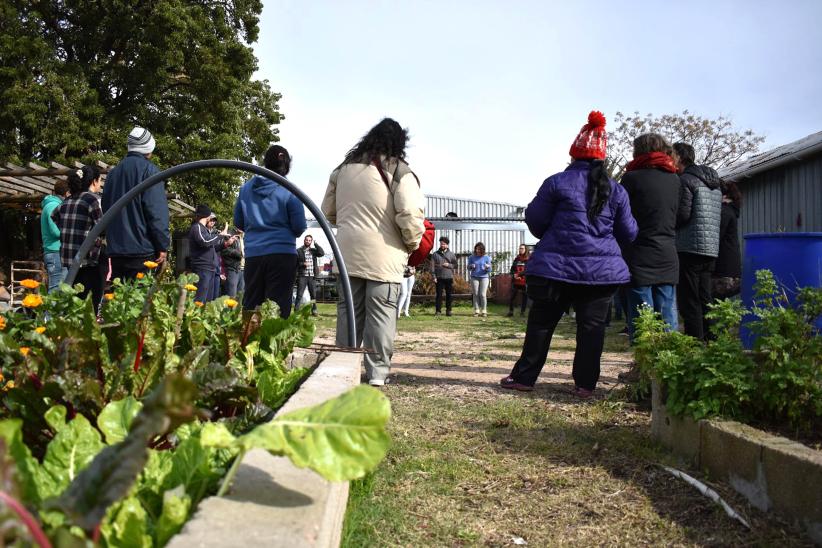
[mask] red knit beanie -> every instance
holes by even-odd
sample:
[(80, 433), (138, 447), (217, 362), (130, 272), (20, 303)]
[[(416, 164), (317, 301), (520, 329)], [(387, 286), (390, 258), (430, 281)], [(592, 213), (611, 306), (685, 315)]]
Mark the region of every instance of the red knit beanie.
[(590, 111), (588, 118), (588, 123), (583, 126), (570, 148), (570, 155), (575, 159), (595, 159), (604, 160), (606, 157), (606, 146), (607, 140), (605, 128), (606, 120), (603, 114), (598, 111)]

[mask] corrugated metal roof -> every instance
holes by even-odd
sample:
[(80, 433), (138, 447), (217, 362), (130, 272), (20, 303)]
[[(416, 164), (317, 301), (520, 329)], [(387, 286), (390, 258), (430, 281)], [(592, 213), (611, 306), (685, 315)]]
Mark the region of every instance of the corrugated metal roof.
[(744, 162), (729, 167), (720, 171), (720, 176), (725, 179), (736, 181), (750, 177), (757, 173), (778, 167), (787, 163), (804, 159), (808, 156), (822, 151), (822, 130), (793, 142), (753, 156)]

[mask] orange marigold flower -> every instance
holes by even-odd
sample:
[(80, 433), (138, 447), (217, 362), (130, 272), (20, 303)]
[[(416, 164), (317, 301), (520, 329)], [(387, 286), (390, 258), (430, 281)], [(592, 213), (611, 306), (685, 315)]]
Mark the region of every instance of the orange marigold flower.
[(1, 371), (0, 374), (0, 381), (1, 383), (4, 379), (4, 377)]
[(199, 301), (195, 301), (194, 304), (199, 307), (203, 307), (204, 305), (204, 303)]
[(27, 308), (35, 308), (40, 306), (44, 303), (42, 297), (38, 294), (31, 293), (31, 294), (26, 295), (22, 302), (22, 305)]
[(189, 291), (197, 291), (197, 287), (195, 285), (191, 284), (186, 284), (183, 288)]
[(105, 293), (104, 296), (105, 299), (109, 301), (113, 300), (115, 298), (115, 294), (113, 293)]
[(136, 278), (139, 279), (143, 279), (145, 276), (145, 274), (141, 272), (140, 272), (136, 274)]
[(152, 269), (156, 268), (160, 265), (156, 262), (152, 261), (148, 260), (150, 261), (146, 261), (143, 263), (146, 268)]
[(39, 334), (43, 334), (46, 330), (47, 329), (43, 326), (39, 326), (35, 328), (35, 332)]
[(14, 381), (10, 380), (5, 385), (3, 389), (5, 391), (7, 391), (15, 387)]
[(0, 316), (0, 330), (2, 330), (4, 329), (6, 325), (6, 321), (5, 317)]
[(234, 308), (238, 305), (238, 301), (234, 300), (236, 299), (229, 298), (224, 301), (225, 306), (226, 306), (233, 309)]
[(37, 281), (33, 279), (25, 279), (20, 282), (21, 283), (19, 284), (28, 289), (36, 289), (40, 286), (40, 282)]
[(31, 349), (28, 347), (27, 347), (24, 346), (19, 348), (19, 352), (23, 355), (27, 357)]

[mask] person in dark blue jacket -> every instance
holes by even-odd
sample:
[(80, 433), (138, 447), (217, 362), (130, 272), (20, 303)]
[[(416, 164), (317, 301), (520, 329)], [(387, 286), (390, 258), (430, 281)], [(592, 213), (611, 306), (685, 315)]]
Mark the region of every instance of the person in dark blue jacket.
[(632, 242), (639, 231), (631, 212), (628, 195), (621, 186), (608, 178), (603, 161), (606, 156), (605, 118), (600, 112), (594, 111), (572, 145), (570, 154), (574, 160), (567, 169), (546, 179), (525, 212), (525, 219), (531, 233), (540, 239), (526, 267), (527, 293), (533, 304), (529, 315), (522, 353), (509, 375), (499, 382), (503, 388), (528, 391), (532, 389), (545, 363), (553, 333), (564, 312), (572, 305), (576, 313), (577, 333), (572, 375), (576, 386), (573, 394), (583, 398), (591, 397), (598, 381), (609, 304), (618, 287), (630, 280), (630, 274), (618, 244)]
[[(241, 187), (234, 209), (234, 225), (245, 233), (245, 268), (244, 272), (245, 288), (243, 307), (248, 310), (255, 309), (266, 300), (272, 300), (278, 304), (281, 317), (289, 317), (292, 305), (292, 292), (296, 276), (297, 255), (296, 241), (307, 228), (303, 203), (280, 184), (261, 176), (254, 176)], [(288, 175), (291, 159), (286, 148), (273, 144), (267, 151), (264, 158), (264, 166), (282, 176)]]
[(190, 228), (188, 236), (189, 240), (189, 254), (191, 270), (198, 276), (197, 289), (195, 296), (195, 301), (205, 303), (215, 299), (220, 295), (215, 290), (215, 277), (219, 277), (219, 272), (215, 268), (215, 264), (218, 259), (218, 253), (224, 248), (233, 244), (236, 238), (224, 232), (215, 233), (208, 229), (209, 220), (214, 217), (210, 208), (206, 205), (198, 205), (195, 212), (195, 219)]
[[(130, 279), (148, 269), (143, 263), (150, 260), (159, 263), (165, 261), (170, 240), (169, 223), (169, 213), (164, 182), (155, 185), (130, 202), (112, 221), (106, 229), (107, 255), (111, 258), (112, 278)], [(156, 145), (150, 131), (136, 126), (128, 136), (128, 153), (108, 174), (103, 191), (102, 208), (104, 213), (125, 194), (144, 180), (159, 172), (158, 167), (149, 160)]]

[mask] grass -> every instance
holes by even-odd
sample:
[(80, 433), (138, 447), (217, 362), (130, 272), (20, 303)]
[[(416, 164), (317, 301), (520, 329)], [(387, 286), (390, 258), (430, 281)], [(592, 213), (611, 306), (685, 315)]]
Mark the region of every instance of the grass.
[[(397, 382), (384, 388), (392, 403), (392, 449), (380, 467), (363, 479), (352, 482), (342, 541), (343, 547), (402, 546), (511, 546), (520, 539), (530, 546), (647, 545), (698, 546), (711, 545), (804, 546), (801, 532), (752, 508), (726, 485), (711, 485), (753, 524), (751, 532), (728, 518), (720, 508), (660, 467), (666, 465), (684, 467), (649, 437), (649, 414), (611, 392), (605, 400), (578, 402), (552, 385), (529, 394), (503, 392), (486, 382), (470, 382), (457, 375), (460, 370), (509, 367), (521, 347), (525, 320), (505, 317), (507, 307), (493, 305), (487, 319), (474, 318), (470, 307), (457, 306), (453, 317), (433, 317), (433, 307), (413, 306), (412, 317), (399, 320), (396, 353), (413, 356), (412, 363), (435, 364), (438, 377), (419, 377), (403, 371)], [(551, 350), (572, 351), (575, 345), (574, 322), (565, 318), (558, 327)], [(621, 326), (609, 328), (605, 352), (627, 352), (627, 340), (617, 334)], [(320, 333), (332, 334), (334, 309), (326, 305), (320, 307)], [(464, 367), (467, 352), (471, 357), (470, 367)]]

